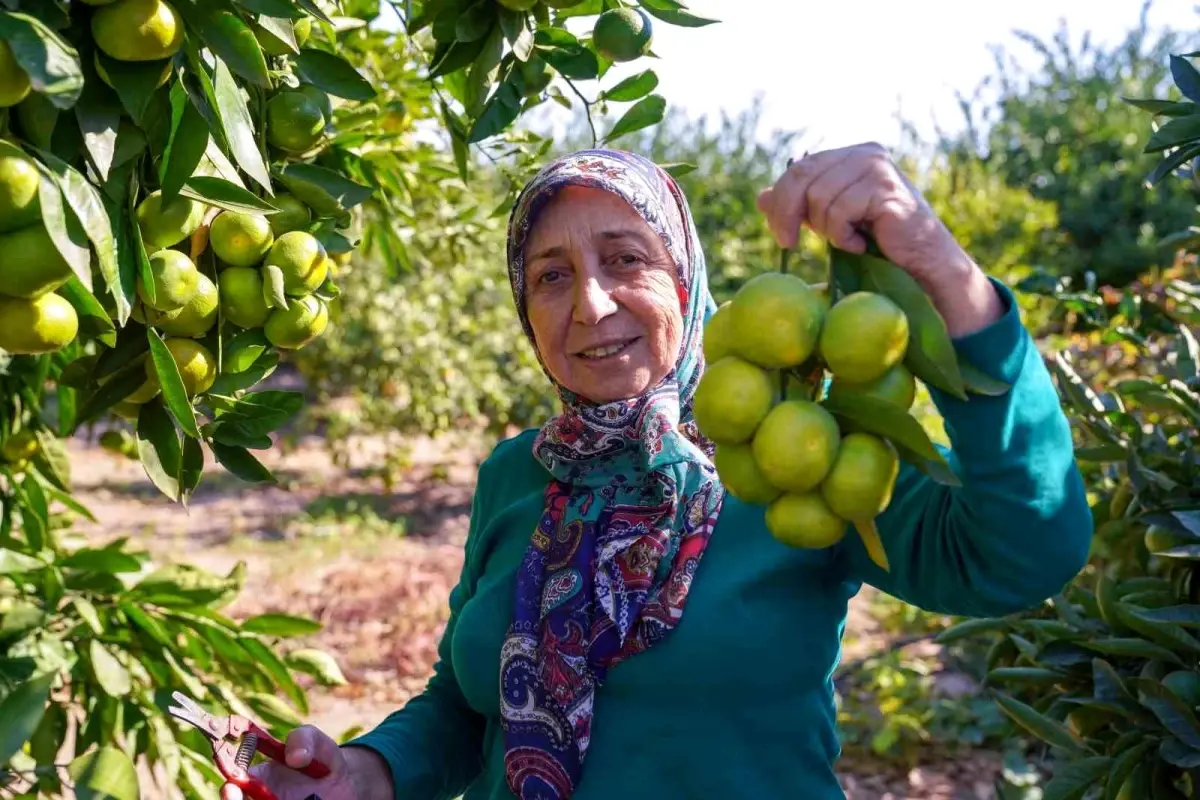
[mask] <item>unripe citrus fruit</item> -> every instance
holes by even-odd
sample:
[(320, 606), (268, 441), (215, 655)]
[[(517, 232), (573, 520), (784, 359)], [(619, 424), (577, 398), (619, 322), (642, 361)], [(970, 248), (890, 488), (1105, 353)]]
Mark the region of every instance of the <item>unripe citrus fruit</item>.
[(523, 94), (527, 97), (536, 96), (546, 89), (552, 81), (553, 77), (548, 65), (543, 59), (531, 55), (527, 61), (518, 63), (518, 68), (524, 90)]
[(895, 448), (886, 440), (868, 433), (854, 432), (845, 435), (842, 439), (832, 467), (821, 485), (821, 493), (829, 507), (842, 518), (856, 522), (872, 520), (888, 507), (899, 470), (899, 460)]
[(184, 40), (184, 23), (172, 6), (163, 0), (118, 0), (96, 11), (91, 20), (92, 33), (97, 46), (112, 58), (123, 61), (153, 61), (170, 58), (181, 48)]
[(720, 305), (714, 314), (705, 324), (702, 337), (703, 350), (706, 363), (713, 364), (726, 356), (735, 354), (732, 342), (732, 319), (730, 310), (731, 300)]
[(168, 336), (194, 338), (202, 336), (210, 330), (217, 320), (218, 292), (216, 285), (203, 273), (198, 273), (196, 290), (183, 307), (175, 311), (160, 314), (154, 321), (155, 326)]
[(702, 433), (716, 443), (734, 444), (748, 441), (774, 403), (775, 387), (768, 373), (755, 365), (736, 357), (730, 356), (708, 366), (697, 385), (693, 402), (694, 417)]
[(273, 309), (264, 327), (264, 332), (269, 342), (280, 349), (299, 349), (314, 340), (323, 333), (328, 323), (328, 312), (324, 304), (319, 298), (308, 296), (290, 301), (288, 309)]
[(177, 195), (164, 205), (161, 190), (156, 190), (141, 201), (136, 211), (145, 249), (148, 254), (175, 245), (192, 235), (202, 224), (205, 212), (205, 205), (185, 197)]
[(896, 364), (876, 379), (862, 383), (854, 383), (834, 377), (828, 394), (832, 398), (847, 396), (866, 396), (885, 401), (898, 406), (906, 410), (910, 408), (915, 399), (916, 385), (914, 375), (902, 364)]
[(307, 206), (293, 195), (286, 193), (275, 194), (272, 203), (280, 210), (267, 217), (274, 236), (278, 237), (286, 233), (298, 230), (308, 225), (312, 214)]
[(280, 236), (271, 247), (264, 262), (264, 266), (276, 266), (283, 272), (285, 293), (290, 296), (303, 296), (311, 294), (325, 281), (328, 273), (325, 249), (316, 238), (306, 232), (294, 231)]
[(130, 421), (136, 421), (140, 414), (140, 405), (127, 399), (113, 405), (110, 409), (112, 413), (121, 418)]
[(138, 282), (138, 294), (144, 305), (157, 311), (168, 312), (183, 308), (196, 292), (200, 274), (191, 259), (179, 251), (168, 249), (158, 251), (149, 257), (150, 272), (153, 280), (154, 297), (149, 296), (149, 291), (140, 276)]
[(71, 268), (58, 251), (41, 221), (0, 235), (0, 294), (13, 297), (32, 298), (54, 290), (66, 282), (72, 274)]
[[(98, 77), (107, 85), (111, 88), (115, 88), (108, 73), (103, 64), (99, 51), (95, 51), (93, 60), (95, 69)], [(172, 75), (173, 69), (173, 63), (171, 59), (164, 59), (162, 62), (161, 72), (156, 88), (165, 85)]]
[(652, 27), (650, 19), (641, 9), (631, 8), (619, 8), (603, 12), (597, 19), (593, 31), (593, 43), (598, 53), (610, 61), (619, 62), (631, 61), (645, 54), (650, 48), (652, 37)]
[(0, 39), (0, 107), (10, 107), (19, 103), (27, 97), (31, 90), (31, 84), (29, 76), (16, 59), (8, 42)]
[(825, 316), (818, 345), (821, 356), (834, 376), (852, 382), (859, 383), (875, 380), (906, 356), (909, 334), (909, 325), (906, 315), (894, 302), (882, 294), (860, 291), (848, 295), (833, 305)]
[(752, 450), (759, 468), (772, 484), (788, 492), (804, 493), (816, 488), (827, 475), (837, 455), (840, 433), (836, 420), (827, 410), (817, 404), (802, 400), (789, 400), (777, 404), (763, 419), (754, 436)]
[(323, 118), (328, 125), (331, 122), (333, 117), (333, 109), (331, 101), (327, 93), (314, 85), (306, 83), (301, 85), (294, 90), (306, 96), (321, 110)]
[(267, 320), (270, 310), (264, 297), (262, 277), (258, 269), (244, 267), (230, 267), (219, 274), (218, 279), (221, 312), (226, 320), (241, 328), (254, 328), (262, 326)]
[(846, 530), (847, 523), (833, 512), (817, 492), (785, 493), (769, 505), (765, 515), (765, 522), (768, 529), (776, 539), (792, 547), (819, 549), (830, 547), (842, 539)]
[(729, 493), (743, 502), (755, 505), (766, 505), (779, 496), (781, 491), (769, 483), (755, 462), (750, 444), (720, 444), (716, 446), (714, 461), (721, 482)]
[(78, 316), (73, 306), (65, 299), (55, 293), (45, 293), (34, 299), (0, 297), (0, 348), (14, 354), (37, 354), (55, 351), (70, 343), (78, 334)]
[(123, 429), (110, 429), (102, 432), (97, 442), (101, 448), (114, 454), (129, 457), (136, 455), (136, 441), (130, 433)]
[(528, 11), (537, 5), (538, 0), (497, 0), (499, 4), (505, 8), (516, 11)]
[(283, 90), (268, 101), (266, 113), (267, 123), (267, 139), (273, 146), (290, 153), (300, 153), (308, 150), (316, 144), (320, 139), (325, 127), (325, 119), (321, 110), (306, 94), (292, 90)]
[(258, 264), (267, 253), (274, 241), (274, 235), (267, 217), (263, 215), (235, 212), (226, 210), (217, 215), (210, 225), (209, 240), (213, 250), (219, 258), (231, 266), (246, 267)]
[(739, 356), (763, 367), (775, 369), (797, 366), (809, 358), (817, 344), (822, 324), (822, 309), (819, 296), (801, 278), (772, 271), (758, 275), (743, 284), (730, 303), (732, 345)]
[(38, 451), (39, 447), (35, 433), (29, 429), (24, 429), (6, 438), (0, 448), (0, 458), (7, 462), (14, 462), (23, 461), (34, 457)]
[(40, 177), (36, 165), (21, 149), (6, 141), (0, 140), (0, 232), (10, 231), (31, 225), (40, 218), (40, 205), (38, 191)]
[(1187, 544), (1200, 544), (1200, 540), (1158, 525), (1150, 525), (1146, 530), (1144, 536), (1144, 543), (1149, 553), (1156, 554)]
[[(191, 396), (205, 392), (212, 386), (217, 374), (215, 357), (205, 346), (191, 339), (179, 338), (169, 338), (164, 341), (178, 369), (187, 395)], [(161, 388), (161, 382), (154, 367), (153, 359), (146, 359), (147, 380), (157, 388)]]

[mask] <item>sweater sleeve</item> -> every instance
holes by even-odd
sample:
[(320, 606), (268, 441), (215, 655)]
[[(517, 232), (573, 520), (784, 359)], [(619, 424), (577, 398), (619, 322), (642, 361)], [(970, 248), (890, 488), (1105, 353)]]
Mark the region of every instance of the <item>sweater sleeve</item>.
[(1075, 459), (1071, 432), (1052, 381), (1032, 339), (1021, 323), (1016, 302), (1008, 288), (992, 280), (1006, 307), (1003, 317), (983, 330), (953, 341), (957, 352), (975, 367), (1012, 387), (998, 398), (969, 393), (967, 402), (931, 387), (931, 397), (942, 416), (952, 448), (941, 450), (963, 485), (950, 488), (903, 464), (890, 505), (876, 521), (892, 571), (888, 573), (871, 562), (859, 537), (851, 529), (840, 545), (839, 559), (850, 579), (864, 582), (928, 611), (967, 616), (999, 616), (1030, 608), (1059, 592), (1086, 563), (1094, 524)]
[(485, 719), (467, 705), (456, 677), (451, 652), (451, 643), (460, 611), (474, 591), (477, 577), (472, 567), (471, 551), (484, 520), (480, 490), (477, 486), (473, 499), (464, 565), (458, 582), (449, 595), (449, 617), (438, 647), (438, 659), (425, 689), (387, 717), (374, 729), (348, 742), (347, 746), (366, 747), (378, 753), (389, 766), (397, 800), (448, 800), (460, 796), (481, 772)]

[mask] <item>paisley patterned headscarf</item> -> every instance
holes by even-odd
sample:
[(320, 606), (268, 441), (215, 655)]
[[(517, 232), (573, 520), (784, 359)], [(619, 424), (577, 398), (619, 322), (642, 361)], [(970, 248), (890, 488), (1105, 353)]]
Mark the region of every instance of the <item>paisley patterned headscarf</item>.
[(538, 433), (534, 453), (551, 474), (543, 512), (517, 576), (514, 617), (501, 651), (500, 690), (507, 783), (521, 800), (557, 800), (570, 797), (578, 786), (589, 743), (596, 691), (612, 666), (662, 640), (679, 622), (697, 566), (711, 535), (724, 495), (712, 463), (713, 446), (698, 433), (692, 414), (692, 398), (704, 367), (701, 340), (703, 325), (717, 309), (708, 289), (705, 261), (688, 204), (675, 181), (652, 161), (623, 151), (585, 149), (546, 166), (521, 193), (509, 223), (508, 260), (513, 293), (525, 334), (534, 342), (525, 302), (525, 243), (540, 212), (559, 189), (569, 185), (602, 189), (625, 199), (660, 237), (677, 267), (684, 324), (682, 345), (673, 371), (640, 397), (597, 405), (556, 384), (564, 409)]

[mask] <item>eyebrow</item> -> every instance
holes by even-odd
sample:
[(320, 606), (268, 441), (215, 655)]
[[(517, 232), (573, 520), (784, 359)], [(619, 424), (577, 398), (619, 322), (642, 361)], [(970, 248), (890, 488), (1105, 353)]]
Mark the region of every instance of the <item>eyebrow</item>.
[[(616, 229), (599, 232), (599, 237), (607, 241), (616, 241), (624, 239), (632, 239), (645, 244), (645, 236), (640, 232), (633, 229)], [(560, 245), (555, 245), (537, 252), (528, 259), (530, 262), (550, 258), (564, 256), (566, 248)]]

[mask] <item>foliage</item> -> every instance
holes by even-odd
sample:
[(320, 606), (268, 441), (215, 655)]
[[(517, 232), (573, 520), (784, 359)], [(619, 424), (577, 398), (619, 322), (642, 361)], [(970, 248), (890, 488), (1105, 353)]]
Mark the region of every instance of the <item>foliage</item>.
[[(336, 663), (324, 652), (284, 649), (285, 639), (314, 631), (315, 622), (276, 615), (233, 621), (220, 613), (241, 588), (242, 567), (222, 577), (185, 565), (156, 566), (121, 540), (91, 547), (72, 537), (72, 522), (91, 515), (71, 494), (70, 462), (62, 443), (81, 426), (133, 427), (125, 436), (153, 484), (172, 501), (188, 502), (211, 460), (252, 485), (276, 480), (252, 452), (272, 448), (273, 436), (304, 404), (301, 394), (259, 386), (303, 337), (274, 326), (274, 315), (300, 308), (339, 319), (337, 270), (360, 243), (396, 272), (427, 267), (422, 249), (443, 256), (428, 278), (469, 252), (474, 230), (456, 222), (478, 212), (461, 188), (476, 166), (471, 148), (490, 158), (502, 150), (520, 170), (538, 157), (538, 140), (509, 131), (520, 113), (561, 92), (553, 80), (598, 81), (611, 65), (565, 26), (608, 7), (591, 1), (551, 17), (545, 7), (514, 13), (490, 1), (435, 0), (382, 6), (375, 0), (253, 0), (152, 2), (154, 21), (143, 26), (134, 17), (146, 4), (8, 0), (0, 12), (0, 39), (19, 67), (6, 73), (0, 120), (7, 156), (31, 166), (38, 209), (28, 228), (47, 243), (28, 268), (36, 272), (61, 259), (67, 270), (50, 288), (25, 286), (9, 260), (0, 287), (8, 304), (55, 296), (72, 323), (31, 345), (9, 319), (0, 368), (0, 787), (29, 794), (140, 797), (135, 760), (197, 797), (216, 781), (205, 739), (170, 726), (163, 711), (172, 690), (183, 690), (216, 711), (244, 712), (277, 729), (295, 726), (307, 709), (303, 681), (341, 682)], [(299, 199), (308, 219), (292, 225), (317, 239), (309, 248), (314, 286), (301, 282), (275, 250), (237, 255), (211, 224), (220, 211), (279, 218), (285, 192)], [(271, 321), (234, 323), (221, 270), (251, 255), (259, 278)], [(657, 123), (666, 106), (645, 79), (608, 99), (631, 106), (614, 137)], [(200, 332), (172, 333), (172, 306), (201, 298), (199, 277), (161, 282), (154, 269), (165, 262), (210, 281), (214, 307), (195, 312)], [(654, 19), (691, 27), (709, 23), (668, 0), (645, 4)], [(182, 207), (179, 220), (155, 220), (152, 204)], [(538, 58), (550, 64), (537, 88), (524, 77)], [(444, 131), (448, 155), (420, 139)], [(401, 14), (400, 32), (379, 23), (385, 12)], [(61, 765), (59, 750), (72, 740), (74, 760)], [(378, 270), (371, 287), (397, 274)], [(319, 337), (323, 322), (303, 333)]]
[(1172, 250), (1159, 245), (1161, 238), (1190, 224), (1197, 199), (1196, 189), (1184, 181), (1161, 184), (1148, 192), (1143, 185), (1153, 166), (1141, 153), (1147, 138), (1143, 114), (1119, 98), (1157, 96), (1169, 84), (1168, 54), (1190, 46), (1177, 32), (1153, 34), (1146, 23), (1146, 3), (1138, 24), (1117, 44), (1106, 48), (1085, 37), (1078, 47), (1072, 45), (1065, 23), (1049, 42), (1024, 32), (1017, 35), (1042, 59), (1034, 68), (1025, 69), (998, 51), (996, 73), (981, 86), (975, 96), (989, 100), (963, 104), (968, 124), (965, 132), (942, 143), (951, 151), (977, 155), (1011, 187), (1029, 190), (1033, 196), (1055, 205), (1062, 235), (1043, 256), (1042, 265), (1056, 275), (1071, 277), (1081, 284), (1085, 271), (1093, 271), (1099, 284), (1124, 285), (1150, 267), (1171, 263)]

